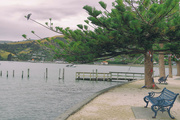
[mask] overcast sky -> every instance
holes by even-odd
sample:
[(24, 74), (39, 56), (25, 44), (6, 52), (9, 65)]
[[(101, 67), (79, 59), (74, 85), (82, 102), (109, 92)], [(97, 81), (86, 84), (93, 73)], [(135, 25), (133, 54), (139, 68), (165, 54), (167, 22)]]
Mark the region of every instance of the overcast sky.
[[(43, 38), (46, 37), (50, 37), (58, 34), (52, 32), (33, 22), (29, 20), (29, 21), (23, 16), (25, 16), (30, 13), (32, 13), (31, 18), (43, 24), (45, 24), (45, 22), (49, 22), (49, 18), (52, 18), (52, 22), (54, 23), (54, 26), (67, 27), (71, 27), (69, 28), (75, 29), (77, 24), (85, 24), (84, 21), (87, 17), (88, 15), (84, 9), (83, 10), (83, 6), (88, 5), (95, 7), (99, 10), (101, 8), (98, 2), (101, 0), (99, 0), (0, 0), (0, 16), (1, 14), (0, 21), (0, 41), (22, 41), (23, 39), (22, 34), (26, 34), (28, 38), (35, 39), (39, 39), (30, 32), (34, 30), (36, 34)], [(103, 1), (108, 4), (108, 9), (112, 8), (112, 3), (116, 0), (102, 0)]]

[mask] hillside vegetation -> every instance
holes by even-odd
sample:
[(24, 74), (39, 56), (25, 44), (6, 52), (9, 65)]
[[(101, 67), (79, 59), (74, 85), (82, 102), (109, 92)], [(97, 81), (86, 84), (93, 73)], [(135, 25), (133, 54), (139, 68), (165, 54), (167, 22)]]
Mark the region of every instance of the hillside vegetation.
[[(48, 50), (50, 49), (48, 48), (43, 45), (47, 43), (47, 40), (52, 42), (57, 39), (63, 41), (61, 42), (66, 42), (63, 35), (60, 36), (56, 36), (42, 39), (43, 40), (29, 40), (17, 42), (8, 42), (4, 41), (0, 43), (0, 60), (19, 61), (53, 61), (54, 59), (54, 53)], [(130, 63), (139, 64), (143, 64), (144, 62), (144, 56), (142, 55), (130, 55), (132, 56), (126, 55), (122, 55), (111, 59), (105, 60), (110, 64), (126, 64)], [(154, 55), (154, 61), (158, 62), (158, 55)], [(97, 62), (101, 62), (103, 61), (99, 61)]]
[[(0, 45), (0, 60), (18, 61), (26, 61), (30, 60), (37, 61), (52, 61), (54, 56), (45, 46), (41, 45), (44, 44), (48, 41), (45, 39), (48, 39), (50, 41), (55, 41), (53, 40), (58, 39), (64, 42), (65, 42), (65, 38), (64, 40), (63, 36), (53, 36), (55, 37), (45, 38), (41, 40), (29, 40), (17, 42), (11, 42), (9, 43), (5, 42), (1, 44)], [(40, 43), (38, 42), (41, 41)]]

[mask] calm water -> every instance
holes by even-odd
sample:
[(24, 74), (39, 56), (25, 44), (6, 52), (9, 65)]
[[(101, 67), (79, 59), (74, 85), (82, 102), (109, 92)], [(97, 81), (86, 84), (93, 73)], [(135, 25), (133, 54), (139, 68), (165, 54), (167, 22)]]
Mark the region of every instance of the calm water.
[[(100, 82), (92, 81), (75, 81), (75, 72), (79, 72), (83, 71), (88, 72), (98, 69), (98, 72), (107, 72), (111, 71), (118, 72), (144, 72), (144, 67), (139, 67), (119, 66), (112, 66), (90, 65), (79, 65), (75, 68), (67, 68), (65, 64), (40, 63), (16, 62), (0, 62), (1, 63), (0, 67), (0, 71), (2, 71), (2, 77), (0, 77), (0, 120), (53, 120), (61, 114), (76, 104), (97, 92), (101, 90), (118, 84), (122, 84), (127, 81), (121, 82), (108, 82), (98, 81)], [(65, 80), (58, 79), (59, 75), (59, 69), (65, 68)], [(47, 67), (48, 69), (48, 79), (45, 78), (45, 73)], [(27, 69), (30, 69), (30, 78), (27, 78)], [(155, 75), (159, 75), (157, 67), (155, 68)], [(15, 71), (15, 75), (13, 78), (13, 69)], [(24, 71), (24, 76), (22, 79), (22, 71)], [(176, 74), (176, 69), (173, 69), (174, 74)], [(8, 78), (6, 76), (8, 70)], [(62, 71), (61, 74), (62, 77)]]

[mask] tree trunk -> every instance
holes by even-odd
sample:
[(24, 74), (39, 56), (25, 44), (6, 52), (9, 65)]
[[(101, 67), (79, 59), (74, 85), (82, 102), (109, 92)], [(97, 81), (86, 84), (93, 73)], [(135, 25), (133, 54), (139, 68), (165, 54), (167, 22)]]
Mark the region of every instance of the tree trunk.
[[(164, 55), (162, 51), (159, 55), (159, 69), (160, 77), (165, 77), (165, 70), (164, 59)], [(163, 48), (163, 44), (161, 43), (159, 44), (161, 48)]]
[(171, 55), (169, 55), (168, 58), (169, 70), (169, 77), (172, 78), (173, 77), (172, 72), (172, 66), (171, 59)]
[(152, 51), (148, 51), (150, 52), (145, 53), (145, 87), (148, 88), (158, 88), (155, 83), (153, 77), (153, 55)]
[(177, 71), (177, 76), (180, 76), (180, 61), (176, 61)]

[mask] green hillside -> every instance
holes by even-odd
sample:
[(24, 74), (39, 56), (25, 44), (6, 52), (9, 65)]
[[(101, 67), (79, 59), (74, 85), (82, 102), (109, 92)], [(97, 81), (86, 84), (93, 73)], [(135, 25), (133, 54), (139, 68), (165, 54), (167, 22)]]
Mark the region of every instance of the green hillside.
[[(38, 61), (52, 61), (54, 58), (54, 53), (53, 53), (46, 47), (42, 45), (44, 44), (48, 44), (46, 40), (54, 42), (53, 41), (56, 39), (66, 42), (66, 41), (64, 38), (64, 36), (55, 36), (53, 37), (45, 38), (41, 40), (29, 40), (17, 42), (7, 42), (5, 41), (1, 42), (0, 47), (0, 60), (19, 61), (29, 61), (27, 60), (33, 61), (31, 60)], [(126, 55), (122, 55), (111, 59), (105, 60), (110, 64), (126, 64), (130, 63), (139, 64), (143, 64), (144, 62), (144, 56), (142, 55), (130, 55), (132, 56)], [(154, 61), (157, 62), (158, 62), (158, 55), (154, 55)], [(101, 61), (96, 61), (99, 62), (103, 62)]]
[(52, 37), (40, 40), (41, 42), (42, 43), (40, 45), (39, 40), (32, 40), (16, 42), (5, 42), (1, 44), (0, 45), (0, 60), (20, 61), (26, 61), (30, 60), (41, 61), (51, 61), (53, 60), (53, 56), (52, 52), (51, 52), (44, 46), (42, 44), (44, 44), (48, 41), (45, 39), (49, 39), (47, 40), (52, 41), (56, 39), (63, 40), (61, 41), (65, 42), (65, 38), (64, 40), (63, 36), (55, 36), (53, 37)]

